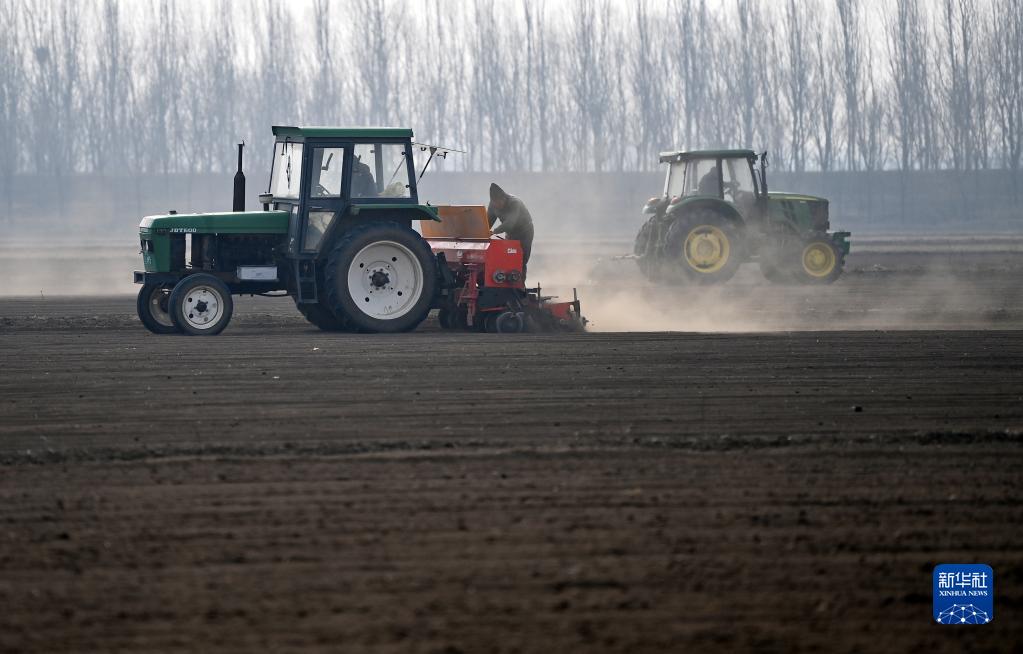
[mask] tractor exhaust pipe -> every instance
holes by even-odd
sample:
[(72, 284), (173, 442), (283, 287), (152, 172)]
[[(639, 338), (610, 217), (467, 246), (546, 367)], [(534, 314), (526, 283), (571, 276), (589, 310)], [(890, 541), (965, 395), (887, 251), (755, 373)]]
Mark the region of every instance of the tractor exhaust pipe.
[(233, 212), (245, 212), (245, 177), (243, 171), (243, 157), (244, 141), (238, 144), (238, 162), (237, 171), (234, 180)]

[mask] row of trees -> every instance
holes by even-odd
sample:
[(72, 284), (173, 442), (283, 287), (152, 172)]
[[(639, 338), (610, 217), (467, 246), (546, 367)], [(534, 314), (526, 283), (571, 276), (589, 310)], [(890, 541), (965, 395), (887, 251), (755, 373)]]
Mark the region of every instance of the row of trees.
[(450, 170), (653, 170), (659, 149), (741, 146), (771, 149), (774, 167), (792, 170), (956, 169), (1019, 168), (1023, 151), (1023, 0), (784, 0), (768, 3), (751, 0), (637, 0), (627, 3), (604, 0), (313, 0), (297, 9), (282, 0), (137, 0), (0, 0), (0, 139), (0, 177), (9, 181), (14, 174), (221, 172), (233, 168), (233, 142), (244, 137), (257, 145), (253, 166), (264, 166), (270, 124), (400, 124), (413, 126), (419, 139), (467, 149), (470, 154), (445, 161)]

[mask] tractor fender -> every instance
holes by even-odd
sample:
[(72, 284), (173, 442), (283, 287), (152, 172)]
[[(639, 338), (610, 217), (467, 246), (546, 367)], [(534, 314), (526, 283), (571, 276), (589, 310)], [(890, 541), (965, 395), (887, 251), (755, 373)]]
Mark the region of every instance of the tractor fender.
[(340, 218), (331, 225), (329, 233), (324, 239), (324, 246), (318, 256), (321, 258), (326, 256), (332, 243), (355, 228), (370, 222), (392, 222), (411, 229), (414, 220), (429, 221), (439, 221), (437, 208), (429, 205), (419, 205), (404, 203), (351, 204), (342, 214)]
[(668, 208), (666, 216), (671, 222), (696, 209), (707, 208), (721, 215), (725, 218), (733, 222), (738, 229), (744, 229), (745, 223), (740, 213), (730, 204), (716, 197), (700, 196), (695, 196), (684, 199)]
[(422, 205), (391, 203), (381, 204), (354, 204), (349, 207), (348, 215), (362, 219), (378, 220), (385, 217), (392, 220), (397, 219), (439, 221), (438, 208), (428, 205)]

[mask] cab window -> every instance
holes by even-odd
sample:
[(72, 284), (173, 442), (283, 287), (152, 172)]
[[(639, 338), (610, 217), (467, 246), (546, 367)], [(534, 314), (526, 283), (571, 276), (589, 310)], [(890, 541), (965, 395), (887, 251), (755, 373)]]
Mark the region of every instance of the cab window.
[(713, 159), (690, 160), (687, 165), (685, 185), (685, 195), (709, 195), (721, 197), (718, 161)]
[(680, 163), (671, 163), (670, 165), (665, 187), (665, 196), (671, 198), (683, 195), (684, 168), (684, 164)]
[(755, 190), (752, 173), (751, 166), (747, 159), (728, 159), (725, 163), (723, 172), (726, 196), (740, 194), (738, 193), (752, 194)]
[(302, 161), (303, 147), (302, 143), (286, 142), (278, 142), (275, 146), (275, 152), (270, 189), (276, 198), (298, 198), (302, 169)]
[(311, 188), (310, 193), (311, 197), (339, 197), (341, 193), (342, 173), (344, 157), (344, 148), (314, 148), (312, 160)]
[(411, 198), (406, 148), (404, 144), (357, 144), (354, 150), (351, 194), (353, 198)]

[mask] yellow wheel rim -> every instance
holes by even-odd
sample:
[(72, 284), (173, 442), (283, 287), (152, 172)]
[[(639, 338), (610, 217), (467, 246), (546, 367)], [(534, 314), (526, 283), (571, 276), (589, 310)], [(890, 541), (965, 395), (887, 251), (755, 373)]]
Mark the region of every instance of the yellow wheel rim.
[(804, 248), (802, 256), (802, 262), (805, 272), (809, 275), (816, 278), (821, 278), (826, 277), (834, 271), (837, 262), (834, 250), (828, 243), (816, 242), (808, 245)]
[(689, 267), (698, 272), (708, 274), (718, 271), (728, 262), (730, 255), (730, 242), (726, 234), (720, 228), (710, 225), (699, 225), (690, 231), (684, 243), (683, 254)]

